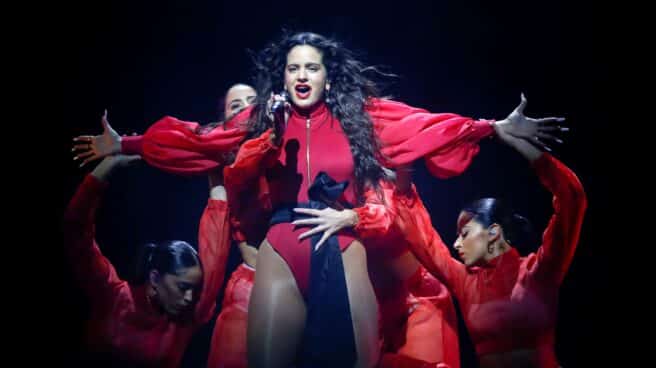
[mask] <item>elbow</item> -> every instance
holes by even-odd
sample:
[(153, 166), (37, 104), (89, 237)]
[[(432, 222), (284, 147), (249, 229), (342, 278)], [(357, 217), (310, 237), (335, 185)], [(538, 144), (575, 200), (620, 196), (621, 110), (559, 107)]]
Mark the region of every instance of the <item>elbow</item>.
[(577, 179), (571, 183), (569, 193), (571, 203), (575, 204), (577, 208), (579, 208), (582, 213), (587, 209), (588, 203), (587, 195), (580, 181)]

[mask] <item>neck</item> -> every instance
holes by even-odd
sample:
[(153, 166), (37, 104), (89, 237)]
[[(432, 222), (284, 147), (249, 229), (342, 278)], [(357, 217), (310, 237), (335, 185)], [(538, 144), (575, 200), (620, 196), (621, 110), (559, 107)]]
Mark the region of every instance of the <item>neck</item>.
[(145, 295), (147, 304), (155, 310), (161, 312), (163, 312), (163, 310), (158, 302), (156, 298), (157, 294), (156, 290), (152, 284), (148, 283), (146, 286), (145, 291)]
[(504, 241), (498, 241), (497, 243), (493, 244), (493, 252), (491, 253), (486, 253), (485, 257), (485, 261), (488, 262), (497, 257), (505, 253), (510, 250), (510, 246)]
[(301, 107), (294, 105), (292, 107), (292, 114), (297, 115), (304, 118), (309, 118), (320, 114), (327, 108), (324, 101), (320, 100), (313, 105), (308, 107)]

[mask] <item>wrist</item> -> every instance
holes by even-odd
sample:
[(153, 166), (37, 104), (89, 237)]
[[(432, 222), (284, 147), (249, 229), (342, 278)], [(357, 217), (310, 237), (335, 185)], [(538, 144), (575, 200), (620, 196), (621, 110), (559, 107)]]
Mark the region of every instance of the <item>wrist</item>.
[(108, 181), (110, 176), (113, 169), (113, 164), (109, 160), (103, 159), (94, 169), (90, 174), (100, 181), (104, 182)]
[(356, 211), (350, 209), (346, 209), (343, 211), (348, 211), (348, 225), (354, 227), (359, 223), (359, 217)]

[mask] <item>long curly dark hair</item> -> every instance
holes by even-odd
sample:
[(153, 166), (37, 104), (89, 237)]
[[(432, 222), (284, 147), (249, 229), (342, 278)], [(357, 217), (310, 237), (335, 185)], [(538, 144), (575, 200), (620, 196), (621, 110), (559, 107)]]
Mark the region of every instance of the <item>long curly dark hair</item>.
[(305, 32), (293, 34), (284, 30), (282, 36), (278, 41), (268, 45), (258, 53), (251, 53), (255, 69), (255, 85), (257, 93), (257, 102), (250, 118), (249, 128), (251, 137), (257, 137), (272, 125), (266, 114), (267, 103), (272, 92), (277, 93), (284, 84), (284, 75), (287, 59), (287, 55), (292, 48), (299, 45), (308, 45), (320, 50), (331, 88), (324, 95), (325, 102), (334, 117), (338, 119), (349, 142), (355, 165), (355, 191), (361, 201), (366, 185), (378, 188), (379, 180), (387, 178), (379, 161), (381, 157), (380, 144), (373, 131), (373, 124), (365, 108), (370, 98), (379, 96), (379, 90), (375, 81), (366, 75), (373, 73), (380, 75), (391, 76), (379, 71), (376, 67), (366, 66), (356, 58), (354, 53), (336, 41), (315, 33)]

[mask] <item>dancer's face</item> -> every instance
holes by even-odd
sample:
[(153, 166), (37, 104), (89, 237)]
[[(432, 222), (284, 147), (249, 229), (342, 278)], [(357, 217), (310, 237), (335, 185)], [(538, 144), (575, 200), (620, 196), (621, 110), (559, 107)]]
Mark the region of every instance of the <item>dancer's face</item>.
[(473, 219), (471, 214), (463, 211), (459, 216), (457, 225), (458, 231), (458, 237), (454, 243), (454, 247), (463, 263), (468, 266), (473, 265), (485, 259), (490, 239), (488, 228), (484, 226), (480, 223)]
[(285, 88), (291, 98), (291, 102), (298, 107), (303, 108), (308, 108), (314, 105), (322, 99), (325, 91), (329, 86), (327, 83), (327, 72), (322, 60), (322, 55), (320, 51), (313, 46), (305, 45), (299, 45), (292, 48), (287, 55), (287, 61), (285, 69)]
[(192, 308), (196, 301), (202, 282), (202, 269), (198, 266), (194, 266), (180, 269), (176, 274), (168, 274), (170, 273), (152, 275), (152, 272), (158, 273), (155, 271), (151, 271), (151, 281), (156, 291), (156, 296), (159, 303), (166, 313), (173, 316), (177, 316), (182, 314)]
[(229, 89), (226, 95), (224, 108), (225, 114), (225, 120), (228, 120), (242, 110), (254, 103), (256, 98), (256, 91), (250, 86), (243, 84), (237, 84)]

